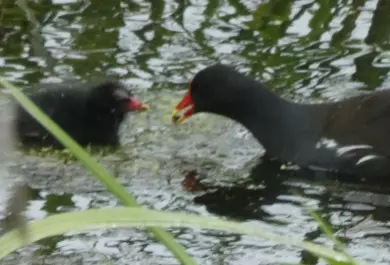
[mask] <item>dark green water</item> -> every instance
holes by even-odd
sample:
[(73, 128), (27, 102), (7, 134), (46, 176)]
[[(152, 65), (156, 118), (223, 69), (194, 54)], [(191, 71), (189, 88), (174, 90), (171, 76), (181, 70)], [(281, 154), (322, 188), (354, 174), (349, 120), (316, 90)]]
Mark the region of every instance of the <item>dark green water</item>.
[[(263, 150), (242, 127), (226, 119), (209, 115), (198, 115), (179, 126), (173, 126), (170, 121), (171, 108), (179, 101), (193, 75), (200, 69), (217, 61), (232, 64), (264, 82), (280, 94), (297, 101), (334, 100), (366, 91), (383, 89), (389, 86), (390, 54), (390, 0), (333, 0), (301, 1), (279, 0), (236, 0), (188, 1), (184, 0), (146, 1), (77, 1), (67, 0), (31, 1), (28, 11), (20, 8), (11, 1), (3, 0), (0, 10), (0, 74), (26, 90), (58, 83), (102, 79), (108, 77), (121, 79), (132, 87), (136, 95), (151, 106), (150, 112), (130, 116), (122, 131), (123, 154), (94, 155), (136, 196), (139, 203), (152, 208), (221, 216), (251, 222), (262, 228), (303, 239), (327, 242), (317, 225), (301, 206), (303, 201), (317, 210), (347, 241), (350, 254), (378, 265), (389, 264), (390, 192), (342, 186), (333, 183), (292, 179), (268, 184), (265, 188), (252, 179), (272, 178), (277, 175), (287, 179), (292, 173), (282, 171), (270, 164), (256, 164)], [(29, 181), (34, 196), (29, 205), (28, 214), (32, 220), (52, 213), (118, 205), (117, 201), (77, 163), (71, 161), (65, 164), (55, 156), (38, 156), (31, 154), (21, 154), (16, 167)], [(44, 264), (104, 264), (101, 253), (112, 259), (114, 264), (177, 264), (166, 250), (141, 230), (126, 230), (122, 229), (67, 235), (46, 240), (35, 246), (40, 260)], [(170, 229), (200, 264), (273, 264), (288, 263), (323, 264), (306, 252), (260, 239), (223, 233), (185, 229)], [(205, 190), (193, 193), (183, 189), (181, 183), (186, 172), (195, 169), (204, 179)], [(27, 250), (10, 256), (5, 263), (13, 264), (29, 257)], [(362, 226), (348, 229), (369, 215), (373, 218)]]

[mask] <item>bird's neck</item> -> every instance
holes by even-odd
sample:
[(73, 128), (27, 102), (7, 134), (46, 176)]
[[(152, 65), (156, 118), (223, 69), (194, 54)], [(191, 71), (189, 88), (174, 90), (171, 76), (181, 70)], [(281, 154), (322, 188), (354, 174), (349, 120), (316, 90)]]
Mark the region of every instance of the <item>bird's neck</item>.
[(289, 101), (279, 96), (268, 89), (264, 86), (256, 82), (251, 84), (246, 88), (248, 93), (241, 93), (242, 97), (238, 99), (241, 103), (242, 109), (238, 111), (232, 111), (235, 113), (232, 118), (245, 126), (254, 136), (266, 150), (266, 152), (272, 156), (276, 156), (283, 160), (290, 160), (297, 156), (296, 151), (313, 136), (317, 134), (320, 126), (316, 119), (316, 115), (322, 115), (322, 110), (315, 111), (316, 106), (303, 105)]

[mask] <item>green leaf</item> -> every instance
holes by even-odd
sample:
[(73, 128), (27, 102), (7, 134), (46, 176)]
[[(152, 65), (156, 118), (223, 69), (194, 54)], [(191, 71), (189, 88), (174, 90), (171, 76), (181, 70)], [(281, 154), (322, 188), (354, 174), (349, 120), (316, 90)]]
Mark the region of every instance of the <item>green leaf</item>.
[[(266, 231), (254, 226), (231, 221), (222, 220), (212, 217), (204, 217), (191, 214), (177, 213), (150, 210), (137, 207), (119, 207), (107, 209), (92, 209), (81, 212), (62, 213), (50, 216), (44, 219), (35, 221), (29, 224), (30, 237), (31, 243), (47, 237), (57, 235), (69, 232), (80, 231), (90, 229), (137, 227), (163, 226), (196, 228), (205, 229), (214, 229), (227, 232), (244, 234), (254, 236), (261, 237), (281, 243), (302, 248), (320, 257), (332, 262), (339, 262), (334, 264), (365, 264), (354, 260), (350, 261), (348, 257), (343, 253), (332, 250), (318, 244), (302, 241)], [(0, 240), (0, 258), (4, 257), (15, 250), (23, 246), (23, 241), (18, 237), (17, 232), (14, 230), (5, 234)]]

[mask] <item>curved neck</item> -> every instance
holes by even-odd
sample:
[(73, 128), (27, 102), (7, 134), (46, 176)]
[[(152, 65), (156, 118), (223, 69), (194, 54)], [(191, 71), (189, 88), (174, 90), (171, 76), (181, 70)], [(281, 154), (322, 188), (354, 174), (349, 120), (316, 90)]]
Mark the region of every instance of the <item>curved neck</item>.
[(239, 109), (232, 108), (230, 112), (227, 116), (243, 124), (255, 137), (271, 156), (276, 156), (283, 160), (290, 160), (296, 158), (298, 150), (302, 150), (304, 144), (314, 142), (321, 128), (321, 117), (326, 113), (326, 109), (317, 104), (309, 105), (305, 105), (296, 103), (286, 100), (274, 93), (258, 82), (251, 82), (245, 87), (246, 93), (241, 93), (237, 99), (239, 102)]

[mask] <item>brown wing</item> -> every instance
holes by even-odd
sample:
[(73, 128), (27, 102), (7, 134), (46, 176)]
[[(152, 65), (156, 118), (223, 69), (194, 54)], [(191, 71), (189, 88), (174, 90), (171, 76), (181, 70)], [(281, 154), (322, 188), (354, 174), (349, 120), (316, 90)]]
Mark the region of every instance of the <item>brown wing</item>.
[(334, 103), (329, 110), (323, 132), (325, 136), (336, 140), (343, 145), (362, 144), (371, 145), (376, 151), (390, 157), (390, 89), (373, 93), (369, 95), (364, 95), (352, 98), (342, 102)]

